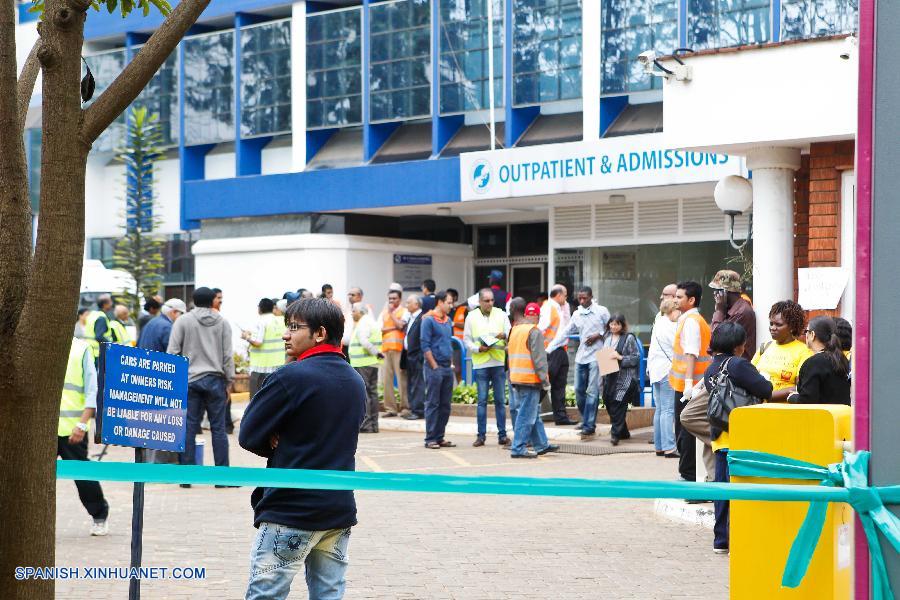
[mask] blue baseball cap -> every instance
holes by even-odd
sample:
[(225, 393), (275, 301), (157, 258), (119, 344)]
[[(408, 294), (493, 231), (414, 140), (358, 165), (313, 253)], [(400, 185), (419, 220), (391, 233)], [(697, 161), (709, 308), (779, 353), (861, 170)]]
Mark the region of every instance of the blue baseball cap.
[(503, 273), (499, 270), (494, 270), (490, 272), (489, 278), (493, 280), (502, 280), (503, 278)]

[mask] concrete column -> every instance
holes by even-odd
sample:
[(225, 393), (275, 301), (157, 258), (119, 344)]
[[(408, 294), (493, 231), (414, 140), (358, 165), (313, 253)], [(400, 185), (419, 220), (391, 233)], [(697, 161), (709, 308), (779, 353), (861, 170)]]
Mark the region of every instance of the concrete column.
[(757, 344), (769, 341), (768, 326), (768, 313), (773, 303), (794, 297), (794, 226), (793, 215), (794, 171), (800, 168), (801, 154), (798, 148), (772, 147), (759, 147), (747, 152), (747, 168), (752, 172), (753, 200), (753, 297), (757, 320)]
[(299, 172), (305, 170), (307, 161), (306, 108), (306, 17), (307, 9), (305, 0), (300, 0), (293, 3), (292, 8), (291, 35), (291, 70), (292, 80), (291, 84), (292, 102), (292, 172)]

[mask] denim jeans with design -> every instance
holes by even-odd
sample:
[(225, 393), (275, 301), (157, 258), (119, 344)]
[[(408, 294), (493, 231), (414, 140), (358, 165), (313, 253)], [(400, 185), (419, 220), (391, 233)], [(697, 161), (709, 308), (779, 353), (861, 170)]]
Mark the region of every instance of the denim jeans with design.
[(674, 452), (676, 448), (675, 433), (674, 429), (675, 423), (675, 392), (668, 382), (668, 377), (652, 384), (653, 395), (656, 405), (653, 422), (655, 447), (656, 451)]
[(595, 433), (596, 419), (599, 402), (599, 367), (596, 361), (592, 360), (586, 364), (576, 363), (575, 380), (575, 388), (576, 402), (582, 417), (582, 433)]
[(304, 565), (309, 600), (338, 600), (343, 597), (345, 588), (345, 575), (348, 564), (348, 552), (350, 528), (319, 531), (306, 531), (263, 521), (259, 526), (251, 557), (250, 578), (245, 600), (273, 600), (287, 597), (295, 576)]
[(488, 392), (490, 387), (493, 391), (496, 423), (498, 431), (498, 439), (506, 439), (506, 418), (505, 395), (506, 376), (503, 365), (476, 369), (473, 373), (477, 388), (477, 437), (483, 440), (486, 436)]
[(549, 444), (540, 414), (540, 405), (541, 391), (538, 387), (512, 385), (516, 408), (516, 416), (514, 424), (514, 438), (510, 453), (515, 456), (525, 455), (527, 443), (531, 443), (535, 452), (539, 452), (547, 448)]

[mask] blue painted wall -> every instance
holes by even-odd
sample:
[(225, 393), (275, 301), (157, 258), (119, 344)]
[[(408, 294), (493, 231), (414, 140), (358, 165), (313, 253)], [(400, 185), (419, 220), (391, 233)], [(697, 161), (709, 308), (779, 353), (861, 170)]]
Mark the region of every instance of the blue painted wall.
[(250, 176), (231, 179), (186, 181), (184, 185), (183, 206), (185, 220), (195, 223), (201, 219), (273, 215), (336, 211), (340, 210), (441, 203), (446, 204), (460, 202), (459, 158), (440, 159), (262, 176)]

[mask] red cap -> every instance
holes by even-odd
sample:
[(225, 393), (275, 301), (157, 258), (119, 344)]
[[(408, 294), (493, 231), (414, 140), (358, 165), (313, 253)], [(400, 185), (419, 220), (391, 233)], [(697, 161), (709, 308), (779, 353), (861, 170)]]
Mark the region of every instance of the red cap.
[(525, 310), (525, 316), (539, 316), (540, 312), (540, 306), (536, 303), (532, 302), (527, 304)]

